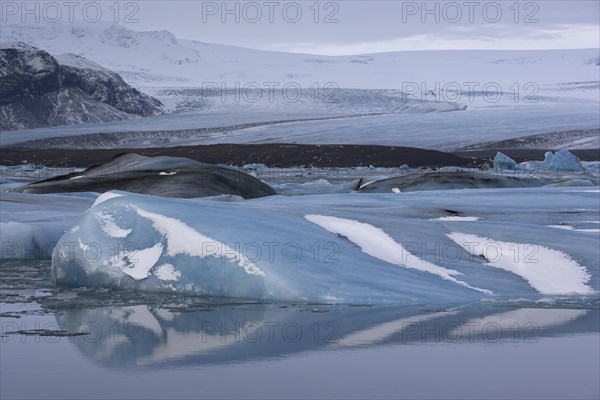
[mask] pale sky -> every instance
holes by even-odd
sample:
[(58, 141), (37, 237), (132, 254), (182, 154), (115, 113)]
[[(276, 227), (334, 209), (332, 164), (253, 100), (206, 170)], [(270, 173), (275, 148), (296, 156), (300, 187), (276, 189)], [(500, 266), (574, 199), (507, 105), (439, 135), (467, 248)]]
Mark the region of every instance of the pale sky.
[[(330, 55), (358, 54), (408, 50), (471, 49), (527, 49), (600, 48), (600, 9), (598, 0), (568, 1), (549, 0), (535, 1), (394, 1), (227, 1), (120, 1), (119, 13), (115, 14), (114, 0), (96, 2), (102, 12), (102, 20), (116, 20), (134, 30), (168, 30), (178, 37), (212, 43), (220, 43), (260, 49)], [(21, 17), (21, 1), (3, 1), (1, 11), (8, 22), (15, 22), (15, 18)], [(81, 20), (82, 7), (94, 2), (80, 1), (72, 14)], [(67, 18), (68, 12), (63, 1), (55, 1), (62, 9), (62, 23)], [(31, 2), (29, 8), (38, 3), (39, 13), (47, 2)], [(54, 11), (53, 6), (47, 6), (46, 13), (50, 16)], [(97, 8), (88, 5), (90, 15)]]

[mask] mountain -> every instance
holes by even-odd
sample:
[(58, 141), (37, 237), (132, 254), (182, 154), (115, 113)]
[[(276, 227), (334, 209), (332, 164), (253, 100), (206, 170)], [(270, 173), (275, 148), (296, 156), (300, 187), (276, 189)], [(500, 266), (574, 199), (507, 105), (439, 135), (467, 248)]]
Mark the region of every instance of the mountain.
[[(477, 50), (469, 51), (407, 51), (349, 56), (326, 56), (265, 51), (177, 38), (168, 31), (134, 31), (122, 25), (104, 23), (86, 24), (81, 22), (72, 24), (63, 23), (49, 24), (3, 24), (0, 28), (3, 40), (22, 41), (47, 50), (52, 54), (76, 53), (119, 73), (126, 81), (142, 87), (195, 87), (215, 83), (232, 88), (236, 83), (243, 86), (254, 83), (262, 86), (269, 82), (278, 83), (280, 88), (291, 82), (305, 88), (325, 85), (330, 82), (341, 88), (366, 89), (406, 89), (407, 84), (428, 85), (424, 91), (435, 90), (436, 83), (442, 87), (451, 83), (458, 84), (459, 89), (468, 89), (466, 82), (477, 82), (479, 92), (486, 83), (499, 83), (504, 92), (516, 91), (516, 81), (523, 96), (535, 91), (524, 86), (531, 81), (542, 89), (550, 89), (564, 96), (580, 95), (597, 100), (599, 49), (520, 51)], [(454, 90), (456, 86), (446, 88)]]
[(5, 43), (0, 48), (0, 79), (2, 84), (0, 102), (0, 129), (8, 130), (76, 124), (92, 122), (104, 122), (127, 119), (136, 116), (149, 116), (159, 114), (163, 104), (158, 100), (140, 92), (126, 83), (119, 75), (84, 58), (73, 54), (67, 54), (55, 57), (46, 51), (25, 43)]

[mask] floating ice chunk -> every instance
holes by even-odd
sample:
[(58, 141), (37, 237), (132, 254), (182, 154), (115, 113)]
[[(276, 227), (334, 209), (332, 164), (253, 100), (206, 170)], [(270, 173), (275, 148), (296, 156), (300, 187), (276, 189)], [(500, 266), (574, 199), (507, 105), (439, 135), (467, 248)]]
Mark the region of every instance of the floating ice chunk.
[(305, 218), (331, 232), (343, 236), (360, 247), (363, 252), (373, 257), (380, 259), (389, 263), (412, 269), (437, 275), (444, 279), (483, 293), (492, 294), (492, 292), (488, 290), (473, 287), (462, 281), (457, 280), (453, 275), (462, 275), (459, 271), (453, 270), (441, 267), (415, 256), (406, 250), (402, 245), (398, 243), (384, 231), (372, 225), (353, 220), (321, 215), (306, 215)]
[(48, 222), (35, 224), (16, 222), (0, 222), (0, 227), (1, 249), (0, 260), (46, 259), (50, 258), (54, 247), (60, 238), (69, 227), (69, 220), (63, 223), (59, 222), (55, 223)]
[(551, 171), (582, 171), (583, 167), (579, 158), (567, 150), (562, 150), (555, 153), (550, 162), (548, 169)]
[(594, 161), (596, 162), (582, 162), (582, 164), (586, 170), (597, 172), (600, 172), (600, 162), (598, 161)]
[(172, 172), (164, 172), (164, 171), (159, 173), (160, 176), (170, 176), (175, 175), (178, 173), (174, 171)]
[[(456, 243), (474, 256), (483, 256), (490, 261), (485, 265), (506, 270), (522, 277), (535, 289), (541, 293), (551, 295), (584, 294), (591, 294), (595, 291), (587, 284), (591, 277), (586, 268), (580, 265), (564, 252), (538, 245), (499, 241), (471, 234), (455, 232), (446, 235)], [(484, 252), (493, 247), (492, 257)], [(515, 251), (519, 248), (523, 251)]]
[[(460, 284), (466, 282), (474, 287), (492, 290), (495, 295), (530, 299), (542, 296), (519, 275), (485, 265), (479, 260), (469, 260), (469, 255), (445, 237), (451, 224), (461, 224), (482, 236), (491, 230), (501, 237), (533, 237), (540, 245), (558, 249), (562, 236), (569, 240), (568, 256), (585, 266), (591, 277), (587, 282), (583, 276), (574, 290), (561, 287), (551, 290), (541, 287), (544, 293), (587, 293), (598, 285), (597, 233), (562, 232), (545, 225), (564, 223), (579, 229), (598, 228), (597, 224), (582, 224), (583, 220), (598, 220), (598, 195), (593, 193), (573, 193), (574, 189), (557, 188), (529, 189), (494, 189), (494, 197), (487, 191), (450, 191), (442, 197), (434, 193), (403, 194), (401, 203), (391, 193), (391, 185), (385, 194), (357, 194), (305, 196), (282, 196), (231, 203), (201, 199), (182, 200), (125, 193), (86, 212), (91, 200), (67, 229), (77, 224), (79, 231), (65, 233), (56, 246), (52, 262), (52, 274), (57, 283), (145, 291), (160, 291), (244, 299), (349, 303), (358, 304), (447, 304), (451, 302), (476, 301), (489, 295)], [(462, 210), (462, 215), (479, 217), (487, 222), (442, 222), (429, 220), (447, 214), (433, 214), (442, 209)], [(114, 238), (107, 234), (96, 216), (97, 211), (109, 214), (119, 228), (132, 230), (127, 237)], [(571, 282), (571, 269), (561, 270), (558, 279), (552, 266), (539, 272), (541, 281)], [(443, 241), (453, 247), (452, 253), (435, 259), (422, 249), (436, 249)], [(239, 265), (240, 255), (263, 272), (264, 276), (252, 274)], [(156, 255), (161, 244), (160, 258), (141, 257), (132, 250), (157, 248)], [(556, 251), (543, 260), (564, 262)], [(133, 262), (141, 259), (146, 266), (131, 272)], [(317, 214), (317, 224), (304, 217)], [(531, 254), (521, 245), (521, 255)], [(87, 254), (78, 245), (80, 237)], [(538, 269), (542, 262), (537, 264), (525, 266)], [(566, 220), (564, 210), (573, 211)], [(423, 244), (417, 249), (412, 243)], [(118, 251), (129, 250), (131, 255)], [(127, 247), (133, 242), (137, 248)]]
[(517, 163), (511, 158), (504, 154), (498, 151), (493, 161), (493, 165), (495, 170), (512, 170), (516, 169), (517, 165)]

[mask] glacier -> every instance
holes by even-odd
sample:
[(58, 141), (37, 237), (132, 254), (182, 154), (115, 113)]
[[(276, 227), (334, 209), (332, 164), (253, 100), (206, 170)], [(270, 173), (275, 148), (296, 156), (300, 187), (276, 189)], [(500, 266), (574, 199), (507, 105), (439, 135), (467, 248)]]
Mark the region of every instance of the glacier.
[[(179, 39), (169, 32), (140, 32), (112, 24), (3, 24), (0, 28), (4, 40), (21, 40), (44, 49), (65, 62), (81, 64), (63, 52), (84, 56), (122, 75), (123, 79), (143, 92), (159, 98), (173, 114), (104, 123), (94, 123), (71, 127), (44, 128), (3, 133), (2, 146), (22, 145), (33, 140), (38, 147), (107, 148), (138, 148), (224, 143), (368, 144), (397, 145), (449, 150), (491, 142), (516, 140), (528, 136), (519, 146), (538, 144), (540, 148), (597, 148), (598, 110), (598, 49), (523, 51), (409, 51), (351, 56), (320, 56), (263, 51)], [(303, 94), (297, 102), (285, 98), (283, 89), (289, 83)], [(488, 99), (485, 83), (499, 85), (498, 98)], [(274, 92), (263, 85), (268, 82), (278, 83)], [(581, 130), (585, 132), (554, 135), (566, 130)], [(224, 85), (227, 90), (205, 90)], [(467, 86), (469, 82), (478, 84), (475, 89)]]
[[(584, 190), (570, 187), (448, 190), (441, 199), (437, 192), (387, 193), (356, 193), (273, 197), (231, 202), (220, 199), (169, 199), (124, 192), (107, 192), (61, 237), (52, 255), (52, 277), (59, 284), (272, 301), (374, 304), (442, 304), (461, 303), (490, 298), (521, 298), (538, 299), (545, 296), (598, 296), (600, 279), (600, 237), (594, 230), (578, 229), (598, 219), (600, 203), (597, 189)], [(569, 223), (579, 228), (567, 231), (552, 226)]]

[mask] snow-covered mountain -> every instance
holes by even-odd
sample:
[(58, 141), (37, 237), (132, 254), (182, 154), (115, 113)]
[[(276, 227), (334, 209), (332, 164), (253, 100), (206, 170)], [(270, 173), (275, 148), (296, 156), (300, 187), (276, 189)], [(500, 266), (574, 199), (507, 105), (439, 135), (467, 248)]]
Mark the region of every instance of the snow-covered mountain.
[(56, 58), (43, 50), (21, 42), (3, 44), (0, 48), (0, 76), (2, 83), (2, 97), (0, 101), (0, 129), (5, 130), (76, 124), (91, 122), (102, 122), (127, 119), (132, 116), (148, 116), (157, 114), (161, 107), (161, 102), (136, 90), (127, 84), (115, 73), (79, 56), (72, 54), (66, 54)]
[(477, 82), (480, 91), (483, 85), (491, 82), (498, 83), (503, 91), (511, 91), (510, 85), (518, 82), (525, 94), (534, 91), (524, 87), (526, 83), (532, 82), (542, 87), (566, 94), (574, 89), (578, 92), (594, 91), (597, 100), (599, 55), (599, 49), (534, 51), (413, 51), (334, 57), (263, 51), (176, 38), (168, 31), (137, 32), (120, 25), (98, 24), (44, 24), (4, 24), (0, 29), (3, 40), (23, 41), (47, 50), (52, 54), (75, 53), (117, 72), (127, 81), (141, 86), (172, 87), (196, 87), (210, 83), (226, 84), (229, 89), (238, 83), (242, 86), (252, 83), (263, 84), (273, 82), (283, 85), (294, 82), (305, 88), (332, 82), (341, 88), (384, 89), (405, 89), (414, 83), (425, 85), (426, 91), (436, 90), (435, 84), (454, 90), (457, 83), (459, 90), (469, 89), (467, 82)]

